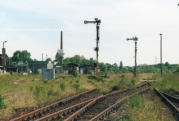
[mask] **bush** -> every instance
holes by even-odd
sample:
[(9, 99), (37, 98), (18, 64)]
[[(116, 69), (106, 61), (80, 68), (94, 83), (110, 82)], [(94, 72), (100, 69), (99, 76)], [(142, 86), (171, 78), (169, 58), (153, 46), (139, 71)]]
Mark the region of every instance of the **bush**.
[(76, 83), (79, 83), (79, 80), (76, 80)]
[(113, 86), (112, 90), (115, 91), (115, 90), (119, 90), (121, 88), (120, 84), (116, 84), (118, 85)]
[(0, 109), (2, 109), (6, 108), (6, 106), (4, 102), (4, 98), (5, 100), (4, 95), (3, 97), (0, 93)]
[(79, 90), (80, 84), (76, 83), (77, 84), (73, 84), (73, 87), (77, 90)]
[(132, 85), (135, 85), (137, 82), (137, 78), (135, 78), (131, 80)]
[(104, 82), (104, 78), (99, 76), (97, 76), (96, 79), (99, 83), (101, 81)]
[(106, 90), (101, 92), (104, 94), (105, 95), (111, 92), (111, 90)]
[(47, 84), (49, 82), (47, 81), (49, 80), (45, 79), (44, 78), (43, 83)]
[(65, 84), (64, 83), (60, 83), (60, 87), (62, 91), (63, 90), (64, 92), (65, 88)]
[(43, 87), (41, 86), (36, 86), (35, 89), (35, 95), (38, 96), (39, 96), (43, 89)]
[(175, 72), (173, 73), (179, 73), (179, 66), (178, 66)]
[(54, 92), (51, 88), (48, 92), (48, 96), (53, 95)]
[(76, 70), (72, 72), (72, 74), (75, 78), (76, 77), (78, 76), (78, 72)]

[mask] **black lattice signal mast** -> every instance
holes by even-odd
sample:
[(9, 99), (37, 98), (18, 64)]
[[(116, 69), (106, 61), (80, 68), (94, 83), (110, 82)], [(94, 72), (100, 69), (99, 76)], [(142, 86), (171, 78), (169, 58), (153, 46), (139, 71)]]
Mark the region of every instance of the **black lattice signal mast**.
[(95, 18), (94, 21), (88, 21), (86, 20), (85, 19), (84, 24), (88, 24), (91, 23), (96, 24), (96, 46), (94, 50), (96, 51), (96, 68), (95, 69), (96, 75), (98, 75), (99, 69), (98, 65), (98, 61), (99, 53), (98, 54), (99, 50), (99, 39), (100, 41), (99, 33), (99, 29), (101, 22), (101, 20), (97, 18)]
[(131, 38), (127, 38), (127, 41), (131, 40), (135, 42), (135, 61), (134, 74), (135, 78), (137, 75), (137, 71), (136, 73), (137, 69), (137, 44), (138, 38), (137, 37), (133, 37)]

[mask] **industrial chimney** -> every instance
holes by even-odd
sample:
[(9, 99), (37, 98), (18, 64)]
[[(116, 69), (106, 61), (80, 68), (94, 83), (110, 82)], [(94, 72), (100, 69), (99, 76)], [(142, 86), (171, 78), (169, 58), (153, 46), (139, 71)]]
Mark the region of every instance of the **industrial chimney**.
[(60, 65), (64, 64), (63, 63), (63, 57), (64, 59), (63, 55), (64, 57), (63, 46), (63, 31), (61, 31), (61, 40), (60, 53)]

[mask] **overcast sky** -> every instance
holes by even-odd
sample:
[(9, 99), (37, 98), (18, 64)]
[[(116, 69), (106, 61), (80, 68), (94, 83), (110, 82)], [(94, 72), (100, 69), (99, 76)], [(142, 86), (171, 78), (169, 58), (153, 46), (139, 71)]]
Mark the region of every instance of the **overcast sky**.
[(57, 50), (60, 46), (60, 30), (64, 30), (64, 47), (65, 57), (71, 57), (77, 54), (85, 56), (86, 58), (95, 57), (95, 51), (93, 51), (95, 44), (96, 30), (95, 25), (91, 24), (86, 25), (82, 22), (85, 20), (92, 20), (96, 17), (100, 18), (102, 21), (100, 28), (100, 44), (99, 59), (101, 62), (118, 63), (122, 60), (125, 65), (134, 65), (134, 42), (130, 41), (126, 41), (126, 38), (136, 36), (139, 38), (138, 45), (138, 64), (150, 64), (159, 63), (160, 47), (160, 38), (159, 33), (163, 33), (163, 58), (164, 62), (168, 61), (170, 63), (179, 63), (179, 8), (177, 5), (179, 1), (175, 0), (0, 0), (0, 49), (2, 46), (2, 41), (7, 40), (5, 47), (7, 47), (7, 55), (12, 56), (13, 52), (17, 50), (27, 50), (31, 53), (32, 57), (41, 60), (41, 53), (43, 53), (54, 59)]

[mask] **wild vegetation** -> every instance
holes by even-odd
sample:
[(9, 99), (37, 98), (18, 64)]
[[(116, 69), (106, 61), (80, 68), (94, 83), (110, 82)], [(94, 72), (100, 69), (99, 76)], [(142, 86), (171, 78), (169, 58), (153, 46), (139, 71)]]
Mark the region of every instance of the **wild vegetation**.
[[(43, 80), (41, 76), (42, 75), (22, 75), (15, 73), (12, 75), (8, 74), (0, 76), (0, 117), (6, 119), (10, 117), (14, 113), (14, 109), (22, 108), (27, 107), (31, 107), (36, 106), (40, 104), (58, 99), (59, 99), (81, 92), (85, 90), (90, 90), (96, 88), (100, 90), (101, 92), (105, 94), (113, 90), (117, 90), (135, 85), (136, 84), (140, 82), (138, 81), (144, 79), (155, 80), (160, 80), (158, 81), (153, 83), (152, 86), (158, 88), (162, 90), (166, 90), (172, 88), (176, 90), (177, 91), (179, 91), (178, 85), (179, 81), (179, 76), (177, 73), (164, 75), (161, 79), (160, 74), (139, 74), (137, 78), (133, 78), (133, 74), (131, 73), (120, 74), (110, 73), (107, 74), (107, 78), (101, 77), (99, 77), (95, 79), (89, 79), (88, 76), (90, 75), (80, 75), (79, 72), (76, 76), (72, 74), (72, 75), (61, 74), (57, 75), (55, 80)], [(136, 97), (133, 99), (132, 97), (132, 100), (139, 98), (137, 101), (141, 103), (146, 99), (141, 99), (140, 97)], [(136, 112), (138, 107), (140, 112), (140, 106), (135, 108)], [(103, 75), (106, 73), (100, 73)], [(139, 104), (134, 104), (137, 105)]]
[[(123, 117), (124, 119), (124, 121), (149, 121), (147, 120), (154, 121), (166, 121), (170, 120), (171, 121), (175, 121), (175, 120), (172, 115), (170, 117), (168, 113), (165, 116), (166, 112), (163, 110), (168, 108), (163, 108), (163, 106), (161, 106), (161, 102), (160, 99), (157, 103), (157, 99), (153, 97), (151, 97), (147, 95), (136, 95), (128, 99), (125, 109), (128, 113)], [(170, 94), (174, 96), (178, 96), (175, 94), (178, 94), (179, 90), (179, 66), (173, 73), (165, 74), (164, 74), (161, 78), (159, 74), (155, 74), (147, 77), (143, 75), (142, 79), (143, 78), (152, 80), (156, 80), (157, 81), (152, 83), (152, 87), (157, 88), (160, 90)]]
[[(77, 76), (62, 74), (56, 75), (56, 79), (54, 80), (43, 80), (41, 76), (39, 75), (20, 75), (16, 73), (12, 74), (14, 75), (5, 74), (7, 75), (1, 75), (0, 78), (0, 95), (1, 93), (0, 102), (0, 117), (6, 119), (13, 115), (14, 113), (14, 109), (18, 109), (20, 108), (37, 106), (44, 103), (69, 96), (86, 90), (90, 90), (96, 88), (100, 90), (101, 92), (105, 94), (113, 90), (115, 90), (128, 87), (133, 85), (132, 81), (130, 81), (134, 79), (132, 74), (112, 74), (107, 78), (100, 77), (96, 79), (89, 79), (88, 76), (90, 75), (82, 75), (78, 74)], [(138, 79), (135, 79), (137, 84)]]
[(166, 75), (163, 75), (163, 77), (158, 79), (160, 80), (158, 82), (154, 82), (153, 85), (153, 87), (155, 87), (163, 91), (171, 89), (178, 91), (179, 91), (179, 74), (170, 74)]
[(178, 66), (174, 72), (169, 74), (165, 74), (161, 77), (158, 77), (157, 79), (158, 81), (153, 83), (153, 87), (155, 87), (163, 91), (170, 90), (170, 89), (174, 90), (179, 91), (179, 68)]
[[(175, 121), (175, 120), (172, 116), (172, 114), (169, 114), (167, 112), (168, 110), (166, 107), (165, 110), (161, 104), (160, 100), (159, 100), (155, 98), (154, 100), (153, 96), (149, 95), (140, 95), (138, 94), (128, 99), (126, 104), (125, 105), (125, 110), (126, 112), (122, 118), (123, 118), (123, 121)], [(165, 115), (166, 113), (168, 114), (166, 115)], [(164, 113), (161, 113), (162, 112)]]

